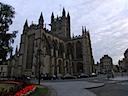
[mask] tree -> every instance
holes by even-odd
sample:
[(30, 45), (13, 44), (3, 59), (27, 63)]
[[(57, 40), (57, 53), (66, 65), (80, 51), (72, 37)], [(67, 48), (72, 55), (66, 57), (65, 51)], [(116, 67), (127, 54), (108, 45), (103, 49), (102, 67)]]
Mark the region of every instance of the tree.
[(9, 30), (9, 26), (14, 22), (12, 20), (14, 17), (15, 12), (13, 7), (9, 5), (5, 4), (4, 4), (0, 2), (0, 60), (1, 62), (6, 61), (7, 54), (10, 52), (12, 52), (12, 48), (13, 49), (11, 45), (13, 42), (14, 44), (14, 38), (16, 37), (17, 31), (13, 31), (12, 33), (8, 32)]
[(119, 72), (119, 66), (117, 65), (116, 64), (117, 72)]

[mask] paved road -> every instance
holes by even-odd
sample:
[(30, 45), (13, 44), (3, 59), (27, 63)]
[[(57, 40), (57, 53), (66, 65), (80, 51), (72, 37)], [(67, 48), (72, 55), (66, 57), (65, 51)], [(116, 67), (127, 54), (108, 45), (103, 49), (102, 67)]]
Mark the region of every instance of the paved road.
[[(94, 92), (97, 96), (128, 96), (128, 85), (123, 85), (120, 83), (121, 84), (117, 83), (106, 83), (105, 86), (97, 88), (90, 89), (90, 91)], [(127, 82), (127, 84), (128, 84), (128, 83)]]
[(90, 89), (90, 91), (91, 91), (97, 95), (98, 96), (128, 96), (128, 77), (127, 76), (123, 76), (123, 77), (119, 74), (118, 74), (114, 77), (116, 78), (110, 78), (109, 80), (104, 76), (106, 75), (102, 75), (94, 78), (88, 78), (87, 81), (94, 82), (102, 82), (106, 84), (102, 87)]
[(86, 81), (91, 82), (97, 82), (108, 83), (115, 82), (113, 83), (118, 82), (125, 80), (128, 80), (128, 76), (121, 76), (121, 74), (115, 74), (117, 75), (113, 78), (107, 79), (107, 75), (105, 75), (101, 74), (101, 75), (96, 76), (98, 77), (85, 78)]
[(54, 96), (97, 96), (95, 94), (90, 91), (84, 88), (97, 87), (95, 86), (100, 86), (103, 84), (101, 83), (92, 83), (84, 81), (70, 81), (66, 82), (50, 82), (46, 83), (46, 82), (40, 84), (48, 86), (51, 88), (55, 89), (57, 94)]
[[(75, 79), (74, 81), (66, 80), (68, 81), (64, 80), (47, 81), (42, 81), (45, 82), (40, 84), (48, 86), (52, 89), (54, 89), (57, 91), (55, 92), (56, 91), (53, 92), (54, 94), (50, 96), (97, 96), (95, 95), (100, 96), (128, 96), (127, 93), (128, 95), (128, 81), (124, 81), (116, 80), (114, 79), (122, 79), (122, 78), (119, 73), (119, 75), (116, 75), (118, 76), (112, 79), (114, 80), (110, 79), (108, 80), (106, 77), (106, 75), (99, 75), (98, 77), (94, 77), (81, 79)], [(84, 88), (93, 87), (97, 86), (97, 84), (102, 84), (98, 82), (106, 83), (105, 84), (105, 86), (97, 88), (90, 89), (88, 90)], [(93, 83), (88, 83), (90, 82), (95, 82)], [(124, 76), (123, 79), (125, 79)]]

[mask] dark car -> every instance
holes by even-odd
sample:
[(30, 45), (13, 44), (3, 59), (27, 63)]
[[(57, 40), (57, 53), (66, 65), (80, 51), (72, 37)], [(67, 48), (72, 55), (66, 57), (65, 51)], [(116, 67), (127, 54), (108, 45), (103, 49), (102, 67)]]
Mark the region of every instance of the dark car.
[(62, 75), (61, 79), (76, 79), (78, 77), (74, 76), (70, 75), (71, 74), (67, 74), (63, 76)]
[(31, 78), (29, 76), (23, 75), (21, 76), (17, 76), (15, 77), (15, 81), (26, 81), (30, 82)]
[(46, 74), (45, 76), (44, 73), (41, 77), (42, 80), (53, 80), (57, 79), (57, 76), (55, 75)]
[(89, 76), (83, 73), (82, 73), (78, 75), (78, 78), (85, 78), (89, 77)]

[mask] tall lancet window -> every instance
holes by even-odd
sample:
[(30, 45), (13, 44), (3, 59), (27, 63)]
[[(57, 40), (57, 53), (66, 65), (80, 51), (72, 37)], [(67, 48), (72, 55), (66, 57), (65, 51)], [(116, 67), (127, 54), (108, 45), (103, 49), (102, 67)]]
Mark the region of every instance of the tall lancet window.
[(33, 58), (34, 44), (35, 34), (31, 35), (28, 36), (27, 50), (27, 54), (26, 65), (26, 69), (32, 69), (32, 64)]
[(82, 44), (78, 41), (76, 44), (76, 58), (82, 58)]

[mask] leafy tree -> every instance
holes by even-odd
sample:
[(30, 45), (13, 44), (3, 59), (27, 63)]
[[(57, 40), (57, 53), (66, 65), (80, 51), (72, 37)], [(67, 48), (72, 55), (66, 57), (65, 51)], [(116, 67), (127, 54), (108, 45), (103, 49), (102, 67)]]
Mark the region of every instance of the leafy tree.
[(120, 66), (116, 65), (117, 70), (119, 73), (119, 67)]
[(5, 4), (4, 4), (0, 2), (0, 61), (6, 61), (7, 54), (10, 52), (12, 52), (12, 48), (13, 49), (11, 45), (13, 42), (14, 44), (14, 38), (16, 37), (17, 31), (13, 31), (12, 33), (8, 32), (9, 30), (9, 26), (14, 22), (12, 20), (14, 17), (15, 12), (13, 7), (9, 5)]

